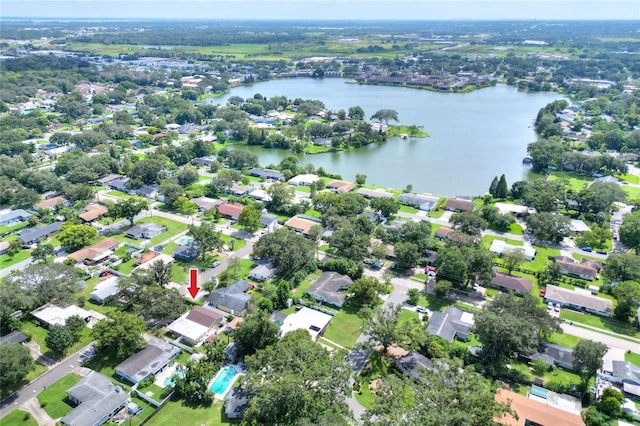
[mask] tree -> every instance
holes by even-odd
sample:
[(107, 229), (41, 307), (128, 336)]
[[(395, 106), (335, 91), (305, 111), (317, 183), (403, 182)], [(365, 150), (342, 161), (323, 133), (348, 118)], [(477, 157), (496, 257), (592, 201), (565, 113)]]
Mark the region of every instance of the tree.
[(395, 244), (396, 263), (400, 268), (405, 269), (410, 269), (416, 266), (421, 254), (418, 245), (411, 242), (399, 242)]
[(487, 224), (485, 220), (483, 219), (477, 214), (473, 212), (456, 212), (451, 215), (450, 222), (454, 224), (456, 228), (466, 234), (471, 235), (479, 235), (482, 230), (486, 228)]
[(489, 189), (489, 194), (493, 197), (495, 198), (496, 196), (496, 190), (498, 183), (498, 178), (496, 175), (491, 182)]
[(402, 307), (401, 305), (390, 304), (387, 306), (382, 306), (376, 310), (373, 316), (367, 324), (365, 330), (365, 334), (369, 336), (369, 340), (373, 343), (382, 345), (384, 354), (390, 346), (397, 342), (400, 337), (398, 329), (400, 314)]
[(636, 211), (625, 215), (622, 224), (619, 228), (619, 240), (626, 246), (635, 250), (636, 254), (640, 254), (640, 211)]
[(87, 325), (85, 321), (81, 316), (77, 315), (73, 315), (65, 320), (65, 327), (73, 334), (74, 342), (78, 340), (79, 334), (85, 327)]
[(502, 199), (506, 199), (508, 195), (508, 187), (506, 179), (506, 175), (502, 174), (499, 181), (498, 182), (496, 188), (496, 195), (495, 193), (496, 198)]
[(68, 327), (60, 325), (51, 325), (49, 329), (45, 342), (48, 348), (59, 354), (65, 354), (68, 348), (72, 346), (74, 342), (74, 335)]
[(569, 235), (570, 229), (570, 219), (562, 214), (544, 212), (529, 215), (526, 219), (527, 226), (532, 232), (535, 237), (541, 240), (557, 243), (561, 241), (565, 237)]
[(496, 418), (500, 418), (506, 413), (512, 413), (506, 404), (499, 403), (495, 400), (493, 391), (484, 378), (470, 367), (464, 369), (461, 361), (457, 359), (442, 361), (436, 361), (433, 369), (423, 369), (422, 374), (418, 380), (408, 377), (400, 377), (393, 375), (386, 376), (376, 393), (372, 407), (364, 415), (364, 425), (371, 426), (420, 425), (425, 426), (456, 425), (481, 426), (493, 426)]
[(574, 350), (574, 367), (580, 376), (585, 389), (588, 384), (590, 379), (595, 376), (596, 372), (602, 365), (602, 359), (607, 351), (607, 346), (602, 343), (589, 340), (580, 340)]
[(176, 200), (184, 194), (184, 189), (181, 185), (174, 183), (169, 183), (161, 186), (159, 191), (162, 195), (164, 200), (164, 204), (170, 208), (173, 208)]
[(77, 275), (73, 267), (58, 263), (51, 264), (33, 264), (16, 274), (5, 278), (4, 285), (0, 287), (2, 298), (7, 303), (0, 303), (0, 309), (4, 309), (2, 318), (6, 318), (4, 308), (12, 312), (19, 309), (30, 311), (47, 303), (65, 304), (74, 302), (74, 293), (80, 290), (77, 281)]
[(153, 277), (155, 282), (157, 282), (160, 287), (164, 287), (171, 281), (172, 271), (172, 263), (166, 263), (161, 260), (157, 260), (152, 262), (149, 270)]
[(512, 271), (520, 266), (520, 265), (526, 261), (523, 250), (518, 248), (513, 249), (505, 250), (502, 255), (503, 265), (507, 270), (508, 274), (511, 275)]
[(242, 356), (253, 355), (256, 351), (264, 349), (268, 346), (275, 344), (278, 340), (279, 328), (275, 323), (270, 320), (268, 314), (260, 310), (258, 313), (246, 316), (244, 321), (240, 323), (234, 334), (234, 339), (239, 349), (239, 354)]
[(213, 225), (205, 222), (202, 222), (200, 226), (191, 225), (189, 228), (189, 233), (193, 238), (192, 244), (196, 245), (200, 251), (203, 262), (206, 258), (206, 253), (213, 250), (219, 250), (223, 247), (224, 243), (221, 236), (221, 233), (216, 231)]
[(603, 413), (610, 417), (615, 418), (619, 417), (621, 413), (621, 406), (625, 399), (623, 394), (617, 390), (610, 387), (608, 387), (603, 390), (598, 405), (598, 410)]
[(452, 282), (442, 279), (438, 279), (435, 284), (434, 287), (434, 291), (437, 297), (443, 298), (446, 297), (452, 286)]
[(293, 199), (295, 195), (295, 191), (293, 187), (285, 183), (275, 183), (269, 187), (267, 191), (271, 197), (271, 201), (268, 201), (266, 204), (267, 209), (271, 211), (278, 212), (282, 212), (286, 211), (291, 204)]
[(11, 257), (16, 256), (14, 255), (18, 253), (22, 249), (20, 241), (16, 240), (9, 241), (9, 248), (8, 246), (7, 254)]
[(380, 301), (379, 296), (381, 294), (388, 293), (386, 285), (375, 278), (371, 277), (361, 277), (354, 281), (348, 290), (351, 295), (352, 301), (360, 306), (371, 305), (375, 305)]
[(83, 95), (79, 91), (74, 90), (58, 99), (55, 106), (56, 111), (69, 116), (75, 119), (89, 112), (89, 108), (85, 99)]
[(388, 124), (388, 122), (392, 120), (398, 122), (398, 112), (392, 109), (382, 109), (380, 110), (379, 110), (371, 116), (371, 119), (380, 121), (386, 123), (384, 124)]
[(353, 121), (360, 121), (364, 120), (365, 114), (363, 109), (359, 106), (353, 106), (355, 107), (350, 107), (348, 111), (348, 117)]
[[(345, 353), (341, 351), (330, 351), (312, 341), (307, 330), (296, 330), (285, 335), (283, 339), (245, 359), (248, 371), (242, 386), (252, 397), (244, 416), (244, 421), (251, 425), (294, 425), (309, 424), (342, 425), (349, 412), (345, 403), (346, 397), (350, 394), (349, 381), (350, 371), (344, 361)], [(328, 423), (321, 423), (321, 419), (332, 418)]]
[(99, 347), (108, 347), (114, 349), (118, 358), (124, 358), (130, 355), (137, 349), (144, 345), (145, 341), (143, 337), (146, 327), (144, 320), (140, 317), (129, 313), (115, 311), (110, 314), (109, 318), (98, 321), (94, 326), (90, 335), (96, 340)]
[(175, 383), (174, 389), (179, 396), (193, 403), (207, 406), (211, 404), (213, 395), (209, 389), (210, 382), (215, 372), (220, 367), (221, 363), (213, 363), (204, 358), (197, 361), (187, 361), (184, 375), (177, 375), (174, 377)]
[(178, 184), (183, 186), (187, 186), (194, 183), (198, 181), (199, 176), (197, 170), (193, 168), (189, 167), (185, 167), (178, 172), (176, 178)]
[(94, 239), (97, 237), (97, 230), (95, 227), (88, 225), (76, 225), (66, 222), (62, 227), (61, 231), (58, 236), (58, 240), (60, 241), (61, 245), (71, 251), (75, 251), (89, 244)]
[(537, 349), (538, 339), (548, 337), (553, 331), (560, 331), (558, 320), (549, 316), (545, 307), (539, 304), (537, 299), (527, 293), (521, 298), (502, 293), (497, 296), (494, 300), (486, 305), (482, 312), (475, 315), (475, 324), (473, 330), (483, 346), (482, 355), (485, 362), (495, 362), (512, 358), (516, 352), (533, 353)]
[(527, 183), (522, 197), (524, 204), (537, 210), (537, 212), (549, 212), (557, 210), (556, 200), (564, 200), (566, 192), (564, 181), (554, 180), (536, 179)]
[(145, 158), (134, 163), (130, 176), (132, 180), (140, 180), (143, 184), (150, 185), (159, 183), (161, 174), (165, 168), (165, 166), (160, 160), (149, 158)]
[(414, 288), (410, 288), (407, 293), (408, 298), (407, 301), (410, 305), (416, 306), (418, 304), (420, 297), (420, 293), (418, 289)]
[(253, 251), (254, 255), (259, 258), (270, 259), (283, 275), (293, 274), (300, 270), (305, 271), (315, 266), (315, 242), (310, 241), (294, 231), (287, 228), (280, 228), (275, 231), (261, 236), (254, 246)]
[(400, 204), (395, 200), (391, 198), (375, 198), (370, 201), (370, 207), (374, 210), (379, 212), (383, 217), (388, 218), (394, 215), (398, 212), (400, 208)]
[(355, 179), (357, 185), (361, 186), (365, 184), (367, 176), (364, 174), (356, 174)]
[(419, 222), (409, 221), (401, 226), (401, 227), (397, 234), (393, 235), (394, 242), (395, 241), (409, 242), (417, 245), (420, 252), (426, 250), (430, 245), (432, 240), (431, 237), (431, 223), (427, 221), (417, 221)]
[(43, 260), (45, 264), (47, 262), (47, 258), (54, 255), (55, 251), (54, 247), (50, 244), (38, 244), (36, 248), (33, 250), (31, 254), (35, 261)]
[(140, 200), (132, 198), (116, 203), (114, 203), (108, 206), (108, 212), (104, 215), (115, 220), (121, 218), (129, 219), (131, 226), (133, 226), (135, 216), (139, 214), (142, 211), (148, 208), (148, 202), (145, 200)]
[(640, 281), (640, 256), (629, 253), (613, 253), (607, 258), (607, 262), (604, 266), (603, 271), (603, 275), (609, 282), (620, 281)]
[(153, 286), (144, 287), (140, 300), (140, 313), (150, 327), (157, 328), (165, 326), (183, 314), (187, 309), (187, 305), (185, 300), (176, 289)]
[(0, 345), (0, 396), (4, 397), (10, 394), (20, 386), (27, 375), (34, 367), (34, 362), (32, 358), (28, 347), (13, 342), (12, 344)]
[(437, 271), (437, 280), (445, 279), (453, 283), (461, 284), (465, 282), (467, 276), (468, 266), (460, 248), (456, 246), (443, 246), (438, 252), (436, 261)]
[(618, 302), (614, 310), (614, 316), (621, 321), (628, 321), (630, 317), (636, 314), (638, 306), (640, 306), (640, 283), (637, 281), (624, 281), (618, 283), (613, 289), (612, 293), (616, 298)]
[(336, 247), (338, 255), (357, 262), (362, 262), (364, 258), (368, 255), (368, 250), (370, 245), (370, 241), (368, 233), (363, 232), (358, 226), (351, 221), (344, 221), (329, 239), (331, 246)]
[(260, 219), (261, 215), (261, 211), (253, 205), (246, 205), (243, 209), (238, 218), (238, 224), (244, 227), (245, 230), (252, 233), (260, 229), (262, 225)]

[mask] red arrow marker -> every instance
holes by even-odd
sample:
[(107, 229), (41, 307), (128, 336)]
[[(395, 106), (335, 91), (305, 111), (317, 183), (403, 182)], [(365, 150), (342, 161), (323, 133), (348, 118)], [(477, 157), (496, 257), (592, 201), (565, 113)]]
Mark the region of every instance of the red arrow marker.
[(198, 270), (196, 269), (190, 269), (189, 272), (190, 273), (189, 280), (189, 285), (188, 290), (191, 295), (193, 299), (195, 299), (200, 289), (198, 285)]

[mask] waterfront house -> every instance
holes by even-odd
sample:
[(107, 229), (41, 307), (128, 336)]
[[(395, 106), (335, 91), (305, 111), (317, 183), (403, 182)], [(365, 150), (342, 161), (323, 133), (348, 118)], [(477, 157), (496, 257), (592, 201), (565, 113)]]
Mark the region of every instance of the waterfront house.
[(91, 371), (79, 381), (79, 382), (67, 390), (68, 400), (75, 407), (60, 420), (61, 424), (69, 426), (99, 426), (107, 422), (117, 413), (124, 408), (129, 400), (129, 394), (122, 389), (122, 387), (114, 385), (109, 378), (95, 371)]
[(245, 314), (246, 316), (248, 304), (252, 295), (245, 293), (253, 286), (244, 280), (239, 280), (226, 287), (214, 290), (207, 299), (207, 303), (211, 306), (231, 314), (244, 317)]
[(168, 342), (154, 337), (152, 337), (142, 349), (136, 352), (115, 367), (115, 374), (120, 377), (134, 384), (138, 383), (152, 375), (156, 375), (165, 369), (171, 360), (179, 355), (179, 349)]
[(284, 176), (281, 172), (275, 170), (267, 169), (263, 169), (253, 168), (249, 170), (248, 174), (255, 177), (262, 178), (266, 180), (280, 181), (283, 180)]
[(343, 292), (350, 287), (353, 282), (351, 278), (345, 275), (340, 274), (336, 272), (331, 272), (327, 271), (322, 274), (307, 291), (307, 294), (320, 302), (334, 306), (339, 308), (343, 306), (348, 296)]
[(314, 174), (301, 174), (289, 179), (288, 183), (291, 185), (296, 186), (309, 186), (313, 183), (321, 179), (316, 175)]
[(613, 309), (613, 304), (611, 300), (592, 295), (589, 290), (576, 288), (572, 290), (552, 285), (547, 285), (545, 296), (545, 300), (554, 304), (559, 304), (560, 306), (580, 311), (584, 311), (607, 317), (611, 316)]
[(351, 182), (344, 181), (338, 180), (334, 180), (328, 183), (327, 183), (326, 187), (331, 190), (338, 193), (346, 193), (352, 191), (356, 186), (356, 184)]
[(403, 193), (398, 196), (397, 201), (403, 204), (419, 208), (421, 210), (428, 211), (432, 209), (437, 203), (439, 199), (438, 197), (420, 194), (410, 193)]
[(362, 195), (367, 198), (371, 199), (374, 198), (393, 198), (394, 194), (381, 189), (375, 189), (361, 188), (359, 189), (358, 189), (357, 193)]
[(47, 239), (55, 233), (59, 231), (62, 226), (62, 222), (57, 221), (50, 224), (38, 226), (31, 228), (23, 229), (21, 233), (17, 237), (17, 239), (20, 243), (22, 248), (27, 248), (33, 245), (41, 242)]
[(472, 201), (460, 199), (452, 198), (454, 199), (448, 199), (444, 208), (448, 211), (459, 212), (473, 212), (477, 206)]

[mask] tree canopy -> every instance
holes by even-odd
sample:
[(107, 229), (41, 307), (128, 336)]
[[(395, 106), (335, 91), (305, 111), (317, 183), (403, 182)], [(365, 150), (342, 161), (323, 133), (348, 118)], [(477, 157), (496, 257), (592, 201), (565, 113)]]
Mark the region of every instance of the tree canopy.
[(10, 394), (20, 386), (27, 375), (34, 367), (34, 362), (32, 358), (28, 347), (15, 343), (12, 344), (0, 345), (0, 396), (4, 397)]
[(107, 319), (100, 320), (94, 325), (91, 335), (95, 339), (100, 347), (105, 347), (114, 348), (117, 357), (122, 358), (132, 354), (134, 351), (144, 345), (143, 333), (146, 329), (146, 325), (143, 319), (133, 314), (115, 311), (111, 313)]
[(267, 346), (275, 344), (278, 340), (279, 328), (275, 323), (270, 320), (268, 314), (262, 311), (247, 316), (234, 333), (234, 339), (239, 348), (239, 354), (244, 356), (253, 354), (257, 351), (266, 348)]

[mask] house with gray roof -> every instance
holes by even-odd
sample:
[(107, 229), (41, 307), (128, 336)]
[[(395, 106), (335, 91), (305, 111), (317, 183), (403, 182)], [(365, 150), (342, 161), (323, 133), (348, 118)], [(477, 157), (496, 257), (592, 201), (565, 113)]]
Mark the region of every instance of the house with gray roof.
[(38, 226), (31, 228), (25, 229), (19, 234), (17, 238), (23, 248), (27, 248), (34, 244), (36, 244), (49, 238), (51, 235), (60, 230), (62, 222), (58, 221), (50, 224)]
[(434, 312), (431, 316), (426, 330), (428, 334), (440, 337), (450, 342), (455, 338), (465, 341), (469, 338), (470, 330), (474, 323), (473, 315), (453, 306), (449, 306), (442, 312)]
[(186, 262), (190, 262), (197, 258), (199, 254), (199, 247), (195, 244), (188, 244), (179, 246), (174, 250), (173, 255), (174, 258)]
[(640, 367), (637, 366), (627, 361), (612, 361), (609, 363), (604, 363), (599, 375), (600, 377), (615, 384), (622, 385), (623, 392), (639, 397), (640, 395)]
[(14, 331), (6, 335), (1, 337), (0, 340), (0, 345), (13, 344), (20, 344), (24, 342), (29, 340), (28, 336), (19, 331)]
[(249, 170), (248, 174), (255, 177), (262, 178), (268, 180), (281, 181), (284, 179), (284, 175), (280, 172), (275, 170), (266, 169), (253, 168)]
[(153, 222), (149, 222), (145, 223), (142, 223), (134, 226), (125, 232), (125, 236), (135, 239), (145, 238), (149, 239), (159, 235), (166, 232), (166, 227)]
[(592, 295), (589, 290), (576, 288), (573, 290), (553, 285), (547, 285), (545, 296), (545, 300), (554, 304), (558, 304), (564, 307), (580, 311), (585, 311), (608, 317), (613, 313), (613, 304), (611, 300)]
[(115, 367), (115, 373), (120, 377), (127, 380), (132, 383), (136, 384), (152, 375), (156, 375), (165, 369), (171, 360), (179, 355), (179, 349), (168, 342), (157, 338), (151, 338), (143, 348), (135, 353)]
[(136, 191), (137, 194), (148, 199), (154, 199), (158, 196), (159, 192), (159, 186), (157, 185), (144, 185), (139, 188)]
[(251, 272), (249, 276), (253, 279), (259, 281), (264, 281), (268, 280), (274, 276), (275, 276), (277, 272), (277, 268), (271, 263), (267, 263), (256, 266)]
[(244, 413), (248, 407), (249, 399), (248, 395), (242, 391), (242, 389), (238, 387), (234, 387), (226, 398), (224, 403), (224, 407), (226, 416), (230, 419), (243, 419)]
[(311, 296), (318, 301), (324, 303), (335, 306), (339, 308), (343, 306), (348, 296), (343, 292), (350, 287), (353, 282), (351, 278), (345, 275), (340, 274), (336, 272), (331, 272), (327, 271), (322, 274), (318, 280), (307, 290), (307, 294)]
[(115, 386), (108, 377), (94, 371), (92, 371), (74, 386), (67, 390), (68, 399), (76, 407), (59, 421), (61, 424), (71, 426), (98, 426), (107, 422), (117, 413), (126, 406), (130, 396), (119, 386)]
[(539, 341), (537, 353), (531, 354), (519, 354), (519, 357), (527, 361), (540, 360), (544, 362), (548, 365), (554, 365), (572, 371), (574, 370), (574, 363), (575, 357), (574, 350), (570, 348), (542, 341)]
[(421, 378), (424, 369), (431, 369), (433, 366), (432, 362), (425, 356), (420, 353), (415, 351), (411, 351), (406, 355), (400, 358), (396, 359), (395, 364), (396, 368), (401, 372), (415, 380), (419, 380)]
[(26, 221), (33, 215), (22, 209), (18, 209), (16, 210), (7, 210), (0, 212), (0, 226), (3, 226)]
[(498, 272), (497, 272), (490, 282), (491, 286), (501, 291), (511, 292), (511, 291), (518, 295), (522, 295), (530, 292), (532, 285), (532, 280), (527, 278), (514, 276)]
[(262, 213), (260, 217), (260, 221), (263, 227), (267, 229), (268, 230), (273, 230), (277, 224), (278, 220), (276, 216), (266, 213)]
[(412, 193), (403, 193), (398, 196), (397, 201), (403, 204), (411, 206), (417, 207), (421, 210), (429, 211), (435, 206), (439, 199), (438, 197)]
[(108, 186), (112, 189), (127, 193), (133, 192), (127, 188), (127, 184), (130, 178), (126, 177), (121, 177), (123, 178), (118, 178), (111, 180), (108, 184)]
[(251, 295), (245, 292), (251, 288), (251, 284), (243, 280), (239, 280), (224, 288), (217, 289), (211, 293), (207, 300), (208, 304), (213, 307), (237, 316), (246, 316), (248, 304), (251, 298)]

